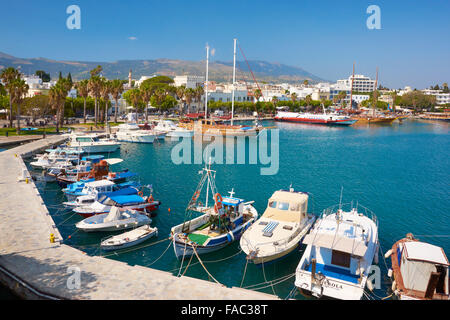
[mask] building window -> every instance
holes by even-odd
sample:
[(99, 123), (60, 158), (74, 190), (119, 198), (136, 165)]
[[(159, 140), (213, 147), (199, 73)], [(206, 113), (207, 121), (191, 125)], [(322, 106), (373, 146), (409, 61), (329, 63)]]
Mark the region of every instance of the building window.
[(349, 268), (350, 266), (350, 260), (351, 258), (349, 253), (345, 253), (340, 251), (334, 250), (332, 250), (332, 258), (331, 263), (334, 265), (342, 267)]

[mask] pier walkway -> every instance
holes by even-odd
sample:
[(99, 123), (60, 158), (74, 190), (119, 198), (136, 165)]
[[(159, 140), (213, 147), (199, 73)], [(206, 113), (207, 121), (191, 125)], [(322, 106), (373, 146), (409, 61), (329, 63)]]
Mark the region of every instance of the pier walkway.
[[(208, 281), (187, 277), (176, 277), (170, 273), (140, 266), (131, 266), (126, 263), (105, 258), (88, 256), (81, 251), (61, 243), (62, 239), (33, 181), (18, 181), (26, 168), (22, 158), (63, 141), (62, 136), (51, 136), (0, 153), (0, 281), (22, 297), (33, 299), (153, 299), (175, 300), (182, 299), (207, 300), (212, 299), (219, 300), (238, 299), (256, 300), (279, 299), (275, 296), (238, 288), (227, 288)], [(79, 269), (80, 283), (79, 289), (73, 280)], [(50, 233), (55, 235), (55, 243), (50, 243)]]

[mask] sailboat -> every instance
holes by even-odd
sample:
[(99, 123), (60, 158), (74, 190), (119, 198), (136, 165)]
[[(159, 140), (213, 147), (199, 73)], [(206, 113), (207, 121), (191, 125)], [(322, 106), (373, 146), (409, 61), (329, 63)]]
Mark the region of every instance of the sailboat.
[(232, 101), (231, 124), (219, 124), (210, 117), (208, 119), (208, 81), (209, 59), (209, 46), (205, 47), (207, 51), (206, 56), (206, 78), (205, 101), (205, 106), (204, 119), (200, 119), (193, 124), (186, 125), (184, 126), (194, 130), (194, 134), (198, 135), (200, 134), (204, 136), (219, 136), (219, 135), (227, 137), (242, 136), (256, 136), (258, 133), (265, 128), (261, 126), (239, 125), (235, 125), (233, 124), (236, 77), (235, 68), (236, 70), (236, 47), (237, 39), (234, 39), (234, 53), (233, 74), (232, 97)]
[[(239, 239), (244, 232), (257, 218), (258, 214), (256, 209), (252, 205), (253, 201), (247, 202), (240, 198), (234, 197), (234, 191), (230, 191), (230, 196), (224, 197), (217, 191), (215, 180), (215, 171), (210, 169), (210, 164), (200, 172), (202, 176), (195, 192), (190, 201), (186, 210), (185, 220), (182, 224), (172, 227), (170, 236), (174, 246), (174, 251), (177, 258), (185, 256), (190, 256), (194, 254), (203, 254), (215, 251), (223, 248), (235, 241)], [(198, 201), (201, 191), (206, 183), (206, 194), (205, 205)], [(214, 205), (208, 206), (209, 194), (210, 191), (214, 197)], [(192, 213), (199, 213), (199, 216), (191, 219)]]

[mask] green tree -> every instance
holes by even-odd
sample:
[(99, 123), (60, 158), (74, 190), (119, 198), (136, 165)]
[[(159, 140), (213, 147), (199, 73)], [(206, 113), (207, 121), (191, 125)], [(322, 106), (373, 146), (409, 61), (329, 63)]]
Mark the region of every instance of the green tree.
[(98, 101), (101, 96), (102, 80), (101, 76), (96, 75), (96, 69), (95, 69), (91, 71), (91, 77), (89, 80), (88, 86), (90, 95), (94, 98), (95, 102), (95, 111), (94, 109), (95, 117), (95, 125), (97, 128), (98, 118)]
[(111, 92), (112, 96), (115, 101), (115, 113), (114, 118), (115, 116), (115, 122), (117, 123), (118, 102), (118, 100), (125, 89), (123, 87), (124, 83), (122, 80), (116, 79), (111, 81)]
[(0, 77), (3, 83), (5, 88), (9, 95), (9, 104), (10, 108), (9, 117), (9, 127), (11, 128), (13, 127), (12, 106), (13, 93), (14, 89), (13, 84), (17, 79), (20, 79), (20, 75), (19, 71), (11, 67), (2, 70)]
[(50, 74), (45, 72), (46, 71), (40, 70), (39, 70), (35, 72), (35, 76), (36, 74), (42, 81), (43, 82), (50, 82), (51, 78)]
[(84, 123), (86, 123), (86, 101), (89, 95), (89, 80), (85, 79), (80, 81), (75, 84), (75, 88), (77, 89), (77, 94), (83, 98), (84, 102), (83, 115)]
[(16, 115), (17, 125), (17, 129), (16, 127), (17, 134), (20, 134), (20, 107), (27, 93), (28, 93), (29, 87), (24, 80), (19, 78), (20, 79), (15, 79), (12, 83), (13, 92), (13, 96), (12, 101), (17, 104), (17, 111)]

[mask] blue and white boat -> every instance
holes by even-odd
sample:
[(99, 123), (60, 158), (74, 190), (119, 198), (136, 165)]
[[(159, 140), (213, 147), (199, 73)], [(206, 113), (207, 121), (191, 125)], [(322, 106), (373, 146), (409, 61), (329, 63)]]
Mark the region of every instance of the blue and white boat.
[(104, 179), (85, 183), (83, 188), (81, 190), (77, 189), (72, 192), (66, 192), (65, 194), (69, 202), (63, 203), (68, 206), (77, 206), (79, 205), (76, 200), (83, 195), (83, 200), (87, 199), (86, 197), (92, 198), (95, 202), (95, 200), (104, 195), (109, 195), (113, 193), (117, 195), (137, 194), (139, 190), (137, 189), (141, 186), (136, 182), (127, 182), (120, 184), (115, 184), (114, 182)]
[[(176, 257), (190, 256), (194, 254), (203, 254), (215, 251), (223, 248), (233, 242), (238, 240), (247, 228), (257, 219), (258, 215), (257, 211), (252, 205), (253, 202), (246, 202), (242, 199), (233, 196), (234, 192), (230, 192), (230, 196), (226, 197), (222, 197), (217, 191), (215, 185), (215, 171), (205, 167), (202, 171), (202, 177), (199, 186), (191, 200), (186, 211), (185, 221), (171, 229), (171, 238), (173, 242)], [(205, 183), (207, 183), (205, 204), (203, 206), (198, 200), (201, 191)], [(214, 206), (208, 206), (208, 198), (209, 190), (214, 197)], [(202, 214), (196, 218), (190, 219), (193, 213)]]
[(370, 210), (361, 206), (361, 211), (351, 206), (350, 210), (344, 211), (340, 205), (337, 211), (335, 206), (326, 210), (310, 232), (303, 241), (307, 246), (296, 270), (295, 286), (302, 291), (317, 297), (326, 297), (347, 300), (358, 300), (362, 298), (373, 261), (377, 264), (378, 254), (378, 225), (376, 217)]

